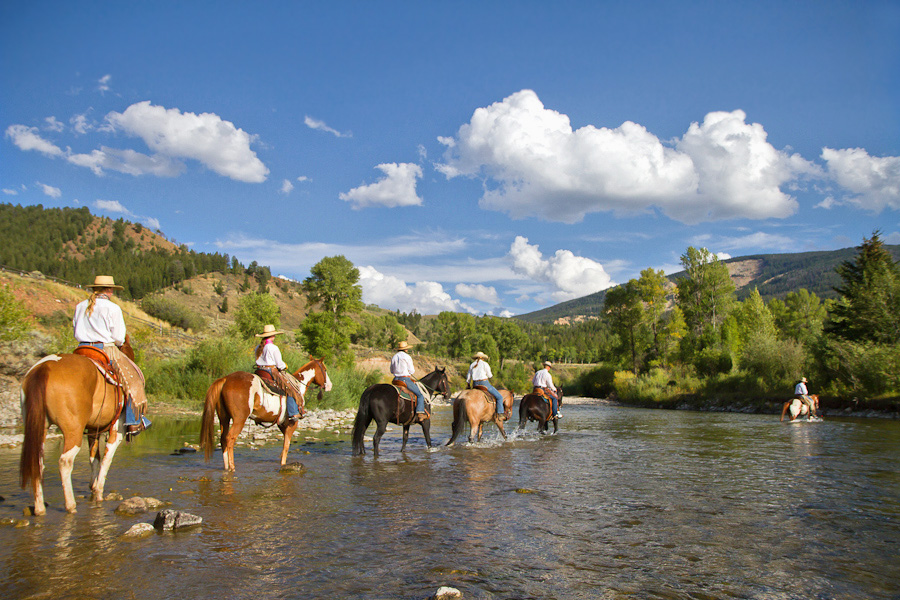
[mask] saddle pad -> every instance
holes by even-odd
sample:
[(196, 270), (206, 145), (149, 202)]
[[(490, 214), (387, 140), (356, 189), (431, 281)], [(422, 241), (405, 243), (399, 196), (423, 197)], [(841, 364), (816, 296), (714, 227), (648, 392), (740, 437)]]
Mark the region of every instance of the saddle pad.
[(121, 385), (111, 364), (107, 354), (103, 351), (91, 346), (79, 346), (72, 352), (74, 354), (86, 357), (92, 362), (108, 383), (120, 387)]
[(392, 384), (398, 392), (399, 396), (402, 401), (415, 402), (416, 398), (412, 392), (405, 386), (400, 386), (396, 384)]

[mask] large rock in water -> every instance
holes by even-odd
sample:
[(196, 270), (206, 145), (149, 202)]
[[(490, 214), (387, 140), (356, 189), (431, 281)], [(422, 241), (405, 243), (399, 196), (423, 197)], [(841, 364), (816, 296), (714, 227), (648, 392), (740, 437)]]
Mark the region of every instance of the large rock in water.
[(116, 508), (115, 513), (122, 515), (133, 515), (138, 514), (152, 510), (164, 505), (165, 503), (157, 499), (149, 497), (144, 498), (135, 496), (124, 501)]
[(165, 509), (158, 513), (153, 525), (156, 529), (164, 531), (180, 529), (201, 524), (203, 519), (198, 516), (170, 509)]

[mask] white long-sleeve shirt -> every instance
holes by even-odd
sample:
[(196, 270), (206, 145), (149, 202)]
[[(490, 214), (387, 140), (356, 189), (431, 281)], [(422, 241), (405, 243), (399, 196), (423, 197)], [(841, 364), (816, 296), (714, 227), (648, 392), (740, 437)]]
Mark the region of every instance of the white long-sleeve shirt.
[(257, 366), (275, 366), (279, 369), (286, 369), (287, 365), (283, 360), (281, 352), (277, 345), (273, 342), (263, 342), (263, 349), (256, 361)]
[(532, 382), (534, 387), (549, 388), (555, 392), (556, 388), (553, 383), (551, 373), (545, 368), (536, 372)]
[(492, 372), (488, 363), (482, 359), (478, 359), (470, 365), (467, 375), (467, 382), (482, 380), (489, 380), (492, 376)]
[(413, 377), (415, 370), (414, 364), (410, 356), (405, 351), (399, 351), (392, 357), (390, 365), (390, 371), (394, 377)]
[(120, 346), (125, 342), (126, 328), (122, 311), (120, 307), (105, 297), (99, 295), (96, 299), (91, 315), (86, 314), (89, 300), (81, 301), (76, 307), (73, 322), (73, 333), (77, 342), (113, 344)]
[(801, 381), (796, 385), (795, 390), (795, 395), (808, 395), (808, 391), (806, 386), (804, 382)]

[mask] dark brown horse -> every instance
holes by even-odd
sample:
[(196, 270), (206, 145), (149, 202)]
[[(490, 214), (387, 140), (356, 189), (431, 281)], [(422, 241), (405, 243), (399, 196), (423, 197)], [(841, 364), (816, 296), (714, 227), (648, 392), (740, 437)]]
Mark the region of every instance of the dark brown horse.
[[(46, 511), (43, 495), (44, 443), (48, 424), (55, 424), (63, 434), (63, 451), (58, 461), (66, 510), (71, 513), (77, 512), (71, 477), (75, 457), (79, 451), (84, 433), (88, 435), (90, 452), (92, 501), (102, 501), (105, 482), (113, 457), (124, 436), (124, 416), (120, 402), (123, 398), (120, 386), (110, 383), (91, 358), (78, 354), (49, 355), (34, 365), (25, 376), (21, 389), (24, 430), (24, 439), (20, 459), (20, 483), (24, 489), (31, 483), (35, 503), (34, 515), (43, 515)], [(127, 337), (121, 349), (124, 354), (133, 360), (134, 355)], [(100, 437), (108, 432), (102, 461), (100, 457)]]
[[(518, 429), (524, 430), (528, 421), (538, 421), (538, 432), (542, 435), (547, 432), (549, 422), (552, 421), (554, 429), (554, 433), (558, 433), (558, 419), (552, 415), (552, 407), (549, 399), (545, 399), (541, 394), (531, 393), (524, 396), (520, 402), (519, 413), (519, 424)], [(563, 401), (563, 389), (558, 387), (558, 404), (561, 409)]]
[[(235, 443), (248, 418), (260, 423), (276, 423), (285, 436), (281, 456), (281, 465), (285, 465), (292, 435), (297, 426), (297, 421), (291, 422), (285, 418), (286, 408), (285, 396), (273, 394), (257, 375), (246, 372), (235, 372), (214, 382), (207, 391), (201, 423), (200, 443), (205, 453), (205, 459), (209, 460), (215, 447), (214, 430), (214, 417), (218, 415), (221, 431), (221, 442), (225, 471), (235, 471), (234, 450)], [(304, 397), (308, 385), (315, 384), (327, 391), (331, 390), (332, 384), (322, 359), (312, 359), (292, 375), (301, 383), (301, 395), (296, 400), (299, 407), (304, 407)]]
[[(376, 459), (379, 454), (379, 443), (386, 430), (387, 422), (403, 425), (403, 437), (401, 452), (405, 450), (409, 434), (409, 429), (415, 419), (415, 395), (412, 402), (406, 400), (400, 401), (400, 390), (392, 384), (375, 384), (364, 391), (361, 397), (352, 433), (353, 447), (353, 455), (365, 455), (364, 434), (372, 420), (376, 420), (376, 430), (373, 436), (373, 452)], [(421, 424), (427, 446), (431, 448), (430, 427), (430, 399), (439, 394), (446, 398), (450, 395), (448, 378), (444, 368), (434, 370), (417, 381), (426, 397), (426, 411), (429, 416)]]
[[(453, 444), (458, 436), (462, 432), (466, 422), (470, 424), (469, 442), (480, 441), (483, 431), (483, 424), (492, 421), (496, 424), (503, 438), (507, 438), (502, 420), (496, 411), (496, 399), (489, 393), (475, 388), (464, 390), (459, 393), (453, 402), (453, 425), (451, 439), (447, 442), (448, 446)], [(497, 388), (503, 398), (504, 412), (504, 418), (508, 419), (511, 415), (514, 396), (513, 392), (502, 388)]]

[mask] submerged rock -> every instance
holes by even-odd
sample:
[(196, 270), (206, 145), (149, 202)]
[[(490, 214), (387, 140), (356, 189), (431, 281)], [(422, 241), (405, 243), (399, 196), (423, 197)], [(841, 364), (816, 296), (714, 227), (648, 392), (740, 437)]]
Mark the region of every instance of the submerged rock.
[(301, 473), (306, 470), (305, 466), (299, 462), (289, 463), (284, 465), (280, 468), (280, 472), (285, 473)]
[(195, 515), (169, 509), (165, 509), (157, 514), (156, 518), (153, 525), (156, 529), (164, 531), (171, 530), (175, 530), (202, 524), (202, 518)]
[(135, 496), (124, 501), (116, 508), (115, 513), (122, 515), (134, 515), (158, 508), (167, 504), (157, 499), (149, 497), (144, 498)]
[(441, 586), (431, 598), (431, 600), (449, 600), (458, 599), (463, 597), (462, 593), (457, 589), (452, 587), (446, 586)]
[(137, 523), (122, 535), (128, 537), (143, 537), (155, 531), (155, 529), (153, 525), (149, 523)]

